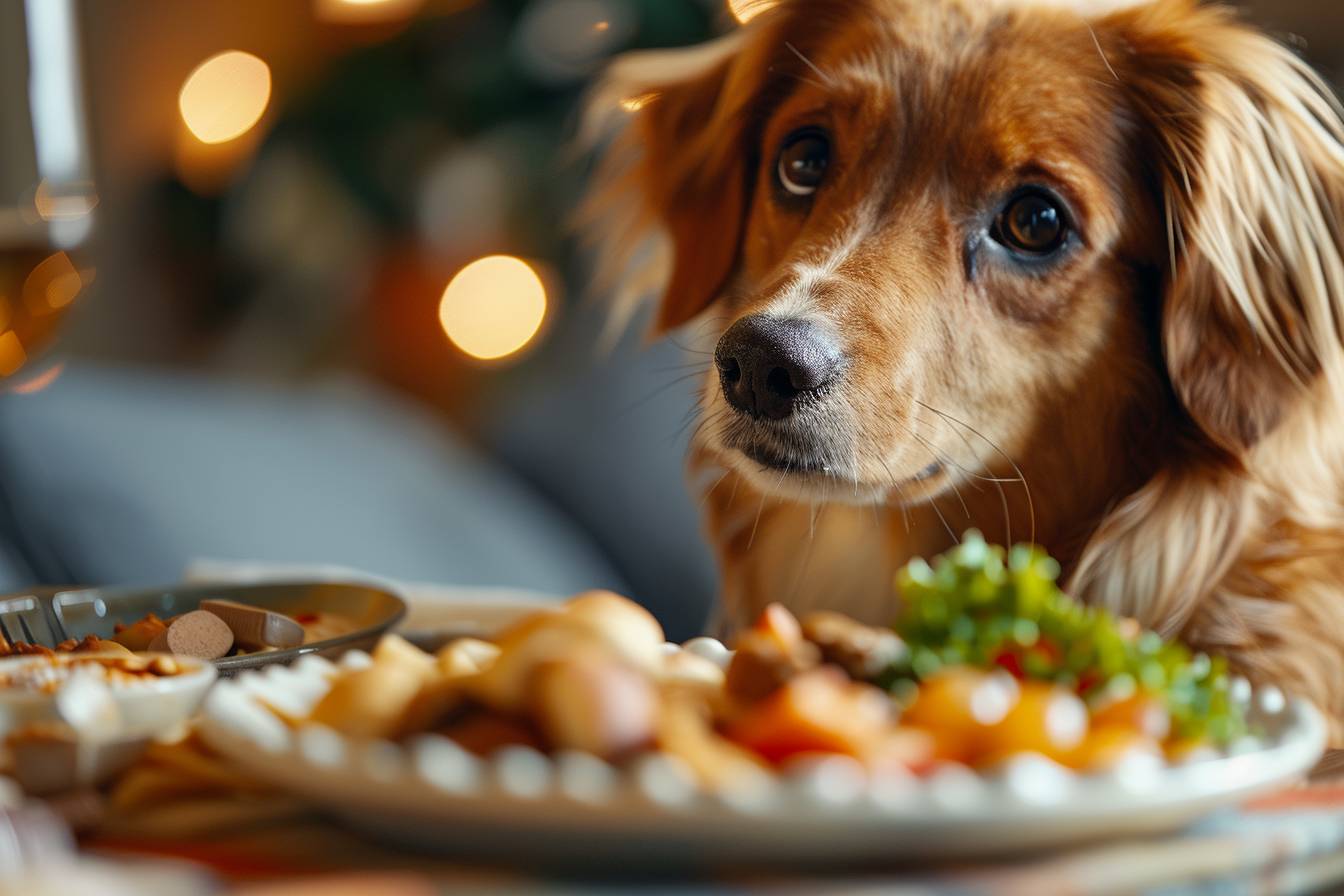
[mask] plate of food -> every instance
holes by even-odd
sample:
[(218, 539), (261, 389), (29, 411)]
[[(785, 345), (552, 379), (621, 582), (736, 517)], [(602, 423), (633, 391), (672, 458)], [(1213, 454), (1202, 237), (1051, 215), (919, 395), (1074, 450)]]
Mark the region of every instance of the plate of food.
[(381, 635), (401, 620), (407, 610), (402, 599), (373, 585), (328, 582), (296, 582), (237, 585), (196, 584), (161, 588), (88, 588), (50, 589), (0, 598), (0, 655), (59, 652), (164, 652), (211, 661), (225, 677), (247, 668), (289, 662), (309, 654), (336, 655), (348, 649), (372, 647)]
[(799, 618), (774, 605), (730, 647), (706, 638), (669, 646), (653, 616), (627, 599), (597, 591), (519, 619), (488, 640), (460, 637), (432, 655), (389, 635), (369, 653), (351, 651), (336, 664), (316, 656), (219, 684), (206, 699), (201, 731), (208, 743), (253, 776), (300, 796), (379, 836), (446, 853), (604, 866), (616, 857), (634, 867), (718, 863), (851, 864), (996, 855), (1114, 836), (1161, 833), (1300, 778), (1325, 748), (1325, 721), (1310, 705), (1231, 675), (1223, 663), (1067, 598), (1056, 586), (1057, 565), (1034, 548), (995, 549), (975, 535), (933, 564), (914, 562), (899, 577), (903, 611), (890, 627), (875, 628), (829, 612)]

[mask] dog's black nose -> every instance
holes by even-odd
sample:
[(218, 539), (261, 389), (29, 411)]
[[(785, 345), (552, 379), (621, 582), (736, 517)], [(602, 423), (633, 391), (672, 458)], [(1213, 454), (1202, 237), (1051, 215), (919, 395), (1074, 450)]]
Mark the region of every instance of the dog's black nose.
[(733, 407), (754, 417), (782, 420), (792, 414), (800, 398), (821, 389), (836, 374), (843, 357), (834, 340), (822, 328), (802, 320), (773, 318), (763, 315), (750, 315), (736, 322), (719, 341), (715, 356), (725, 397)]

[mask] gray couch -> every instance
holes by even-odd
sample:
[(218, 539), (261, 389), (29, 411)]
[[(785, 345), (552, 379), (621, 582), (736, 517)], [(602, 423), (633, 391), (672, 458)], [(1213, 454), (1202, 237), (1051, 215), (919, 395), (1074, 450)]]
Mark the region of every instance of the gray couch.
[(599, 585), (631, 593), (655, 611), (675, 638), (698, 632), (711, 602), (714, 574), (682, 476), (684, 447), (675, 430), (690, 402), (691, 382), (654, 394), (672, 378), (660, 372), (683, 361), (671, 345), (644, 351), (629, 343), (609, 356), (582, 350), (584, 336), (561, 332), (537, 358), (502, 379), (475, 447), (426, 413), (363, 382), (338, 378), (290, 388), (222, 381), (178, 372), (72, 364), (43, 392), (0, 396), (0, 587), (10, 590), (36, 583), (161, 583), (175, 581), (192, 558), (338, 564), (404, 580), (523, 588), (560, 595)]

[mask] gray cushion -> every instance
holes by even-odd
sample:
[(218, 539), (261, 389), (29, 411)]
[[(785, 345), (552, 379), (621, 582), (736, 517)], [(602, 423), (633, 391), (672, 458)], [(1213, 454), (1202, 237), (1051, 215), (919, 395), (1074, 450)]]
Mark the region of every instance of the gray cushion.
[(699, 499), (687, 485), (685, 460), (696, 397), (705, 380), (710, 357), (681, 347), (687, 337), (646, 347), (638, 324), (613, 348), (605, 349), (597, 335), (608, 314), (596, 306), (585, 311), (571, 308), (537, 354), (492, 380), (491, 394), (482, 404), (488, 417), (483, 435), (496, 452), (538, 488), (580, 520), (633, 588), (633, 595), (656, 613), (674, 639), (700, 634), (717, 590), (714, 559), (701, 533)]
[(626, 583), (575, 520), (497, 464), (482, 457), (429, 418), (388, 395), (345, 381), (286, 391), (218, 382), (179, 374), (72, 365), (44, 392), (0, 397), (0, 487), (3, 491), (0, 574), (11, 588), (36, 582), (157, 583), (176, 581), (192, 557), (338, 564), (400, 579), (452, 584), (509, 586), (559, 594), (600, 586), (622, 589)]

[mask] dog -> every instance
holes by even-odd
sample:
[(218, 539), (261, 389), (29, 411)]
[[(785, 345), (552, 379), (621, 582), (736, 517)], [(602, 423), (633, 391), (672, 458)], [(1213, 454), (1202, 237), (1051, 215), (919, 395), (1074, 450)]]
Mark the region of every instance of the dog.
[(733, 34), (697, 48), (639, 53), (616, 60), (594, 101), (600, 109), (623, 103), (624, 126), (606, 145), (589, 214), (605, 225), (606, 278), (632, 284), (631, 296), (662, 284), (654, 331), (705, 337), (704, 387), (689, 457), (722, 573), (722, 628), (742, 628), (767, 604), (840, 610), (870, 623), (889, 623), (897, 610), (893, 574), (913, 557), (939, 554), (974, 526), (995, 542), (1036, 541), (1060, 561), (1066, 591), (1229, 660), (1241, 673), (1300, 692), (1324, 709), (1339, 744), (1344, 726), (1344, 124), (1330, 90), (1296, 54), (1218, 6), (1178, 0), (778, 0)]

